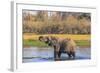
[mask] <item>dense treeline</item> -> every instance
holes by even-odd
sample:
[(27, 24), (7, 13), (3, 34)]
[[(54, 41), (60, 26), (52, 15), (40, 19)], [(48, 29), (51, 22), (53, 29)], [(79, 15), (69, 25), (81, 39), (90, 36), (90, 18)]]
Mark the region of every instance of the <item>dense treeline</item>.
[(24, 33), (31, 32), (37, 34), (90, 34), (91, 32), (91, 17), (90, 13), (86, 13), (72, 12), (58, 12), (42, 11), (23, 11), (23, 31)]

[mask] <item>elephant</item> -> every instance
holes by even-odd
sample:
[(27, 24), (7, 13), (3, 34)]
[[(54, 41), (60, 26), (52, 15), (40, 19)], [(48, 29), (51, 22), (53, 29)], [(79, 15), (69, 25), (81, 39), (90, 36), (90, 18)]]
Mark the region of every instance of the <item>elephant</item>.
[(63, 53), (67, 53), (69, 59), (72, 59), (70, 58), (75, 59), (76, 45), (75, 41), (70, 38), (60, 38), (52, 36), (41, 36), (40, 35), (39, 40), (46, 43), (46, 45), (47, 43), (49, 47), (50, 46), (54, 47), (54, 59), (56, 60), (60, 60), (61, 54)]

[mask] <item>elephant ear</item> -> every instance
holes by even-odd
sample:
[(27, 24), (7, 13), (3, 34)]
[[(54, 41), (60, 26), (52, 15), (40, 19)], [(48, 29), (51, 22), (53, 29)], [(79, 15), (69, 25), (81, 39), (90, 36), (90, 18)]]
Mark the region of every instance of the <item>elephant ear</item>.
[(52, 42), (54, 45), (58, 44), (58, 39), (59, 38), (55, 37), (52, 36), (51, 38)]
[(58, 38), (53, 36), (51, 36), (51, 39), (57, 41), (58, 41)]
[(43, 40), (43, 36), (39, 36), (38, 40), (39, 39), (41, 42)]
[(50, 41), (51, 39), (51, 37), (49, 36), (47, 36), (45, 37), (47, 41)]

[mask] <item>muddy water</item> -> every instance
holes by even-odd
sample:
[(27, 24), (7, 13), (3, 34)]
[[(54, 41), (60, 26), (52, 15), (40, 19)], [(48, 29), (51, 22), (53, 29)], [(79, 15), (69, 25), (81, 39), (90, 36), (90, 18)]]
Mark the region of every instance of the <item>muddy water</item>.
[[(23, 63), (32, 62), (41, 62), (50, 61), (54, 61), (54, 52), (53, 48), (45, 48), (33, 47), (29, 47), (27, 48), (23, 48), (23, 59), (22, 57), (23, 61), (22, 59)], [(76, 53), (76, 58), (73, 60), (79, 60), (90, 59), (91, 57), (91, 49), (89, 48), (77, 48)], [(68, 55), (66, 53), (62, 53), (61, 56), (61, 60), (67, 60), (65, 61), (69, 60), (68, 57)]]

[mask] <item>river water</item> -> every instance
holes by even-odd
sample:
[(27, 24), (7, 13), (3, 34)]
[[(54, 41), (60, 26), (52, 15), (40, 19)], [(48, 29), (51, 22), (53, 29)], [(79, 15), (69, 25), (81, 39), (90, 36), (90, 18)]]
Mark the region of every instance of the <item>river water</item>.
[[(29, 47), (27, 48), (23, 48), (22, 58), (23, 57), (22, 59), (23, 63), (34, 62), (45, 62), (46, 60), (46, 62), (50, 61), (54, 61), (54, 51), (52, 47), (46, 48), (48, 47), (45, 48), (33, 47)], [(91, 59), (91, 49), (89, 48), (77, 48), (76, 51), (76, 58), (73, 60), (78, 60)], [(62, 61), (66, 61), (69, 60), (68, 57), (69, 56), (65, 53), (62, 53), (61, 55), (61, 59)]]

